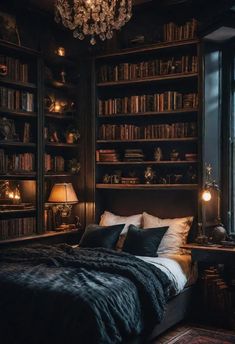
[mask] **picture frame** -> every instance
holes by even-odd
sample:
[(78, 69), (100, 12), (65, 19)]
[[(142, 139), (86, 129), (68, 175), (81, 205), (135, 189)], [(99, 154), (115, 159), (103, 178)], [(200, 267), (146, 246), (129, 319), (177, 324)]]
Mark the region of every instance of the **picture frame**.
[(7, 13), (3, 12), (0, 11), (0, 40), (1, 40), (18, 45), (20, 46), (21, 44), (20, 37), (16, 21), (15, 17)]

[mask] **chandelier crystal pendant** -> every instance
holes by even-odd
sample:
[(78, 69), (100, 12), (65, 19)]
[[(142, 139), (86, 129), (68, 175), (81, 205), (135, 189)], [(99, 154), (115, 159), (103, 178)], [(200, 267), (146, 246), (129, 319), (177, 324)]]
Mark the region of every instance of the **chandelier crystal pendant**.
[(113, 35), (113, 30), (118, 30), (128, 22), (132, 15), (132, 0), (55, 0), (55, 20), (58, 24), (60, 20), (65, 27), (73, 31), (73, 37), (83, 40), (86, 36), (90, 36), (90, 44), (95, 45), (97, 36), (103, 41), (106, 39), (111, 39)]

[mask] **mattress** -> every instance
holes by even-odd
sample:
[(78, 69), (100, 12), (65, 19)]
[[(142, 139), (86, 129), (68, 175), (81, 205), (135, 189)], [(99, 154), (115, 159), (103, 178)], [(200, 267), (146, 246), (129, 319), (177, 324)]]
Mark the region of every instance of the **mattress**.
[(196, 282), (197, 278), (197, 265), (192, 262), (191, 255), (187, 254), (175, 254), (169, 255), (163, 255), (156, 257), (146, 257), (138, 256), (138, 258), (150, 264), (154, 265), (163, 271), (169, 278), (172, 282), (174, 286), (175, 291), (175, 295), (179, 294), (186, 286), (189, 286)]

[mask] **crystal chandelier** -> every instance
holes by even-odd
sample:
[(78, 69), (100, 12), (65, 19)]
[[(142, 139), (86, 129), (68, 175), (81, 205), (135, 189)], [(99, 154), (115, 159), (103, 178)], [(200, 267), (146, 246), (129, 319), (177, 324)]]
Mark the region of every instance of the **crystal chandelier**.
[(96, 42), (96, 35), (103, 41), (106, 39), (111, 39), (113, 35), (113, 30), (118, 30), (130, 20), (132, 13), (132, 0), (55, 0), (55, 20), (58, 24), (60, 20), (65, 27), (73, 31), (73, 37), (83, 40), (86, 36), (90, 36), (90, 42), (93, 46)]

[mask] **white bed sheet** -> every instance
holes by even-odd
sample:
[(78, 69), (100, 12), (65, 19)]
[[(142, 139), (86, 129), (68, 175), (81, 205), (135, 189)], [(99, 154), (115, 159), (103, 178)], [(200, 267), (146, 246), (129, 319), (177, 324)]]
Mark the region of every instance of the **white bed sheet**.
[(176, 291), (175, 295), (179, 294), (186, 286), (192, 285), (196, 281), (197, 277), (197, 268), (196, 264), (192, 263), (191, 255), (187, 254), (173, 254), (171, 255), (163, 255), (156, 257), (150, 257), (136, 256), (140, 259), (146, 262), (154, 265), (163, 271), (169, 278), (172, 282)]

